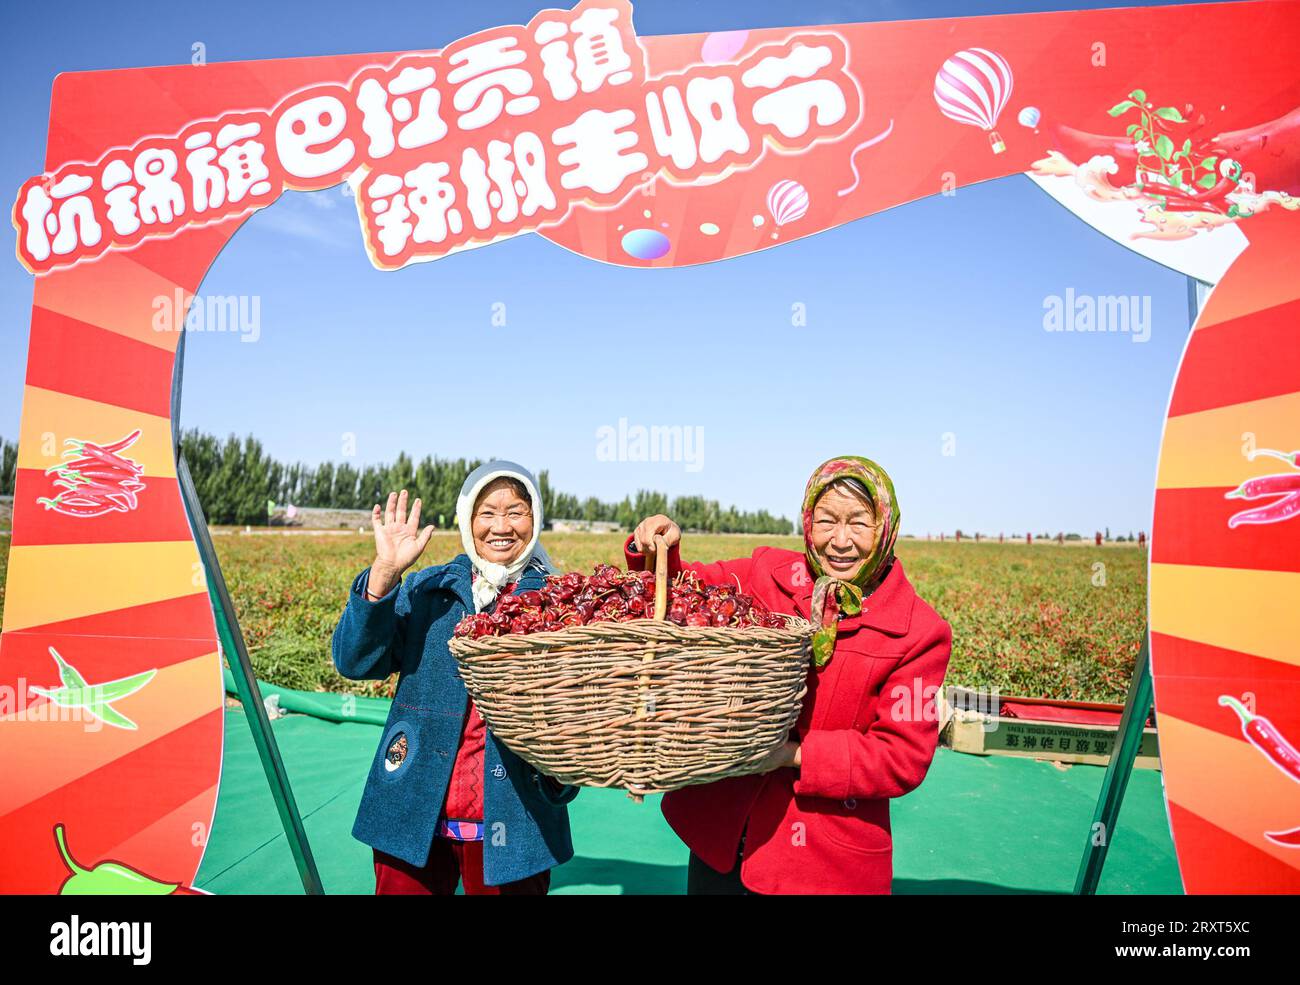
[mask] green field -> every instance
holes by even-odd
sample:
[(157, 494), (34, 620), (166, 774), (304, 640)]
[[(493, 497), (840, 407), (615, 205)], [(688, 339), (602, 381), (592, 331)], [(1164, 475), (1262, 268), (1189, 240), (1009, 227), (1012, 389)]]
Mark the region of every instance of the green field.
[[(1146, 552), (1129, 546), (953, 544), (902, 540), (897, 552), (919, 594), (953, 624), (954, 646), (947, 683), (997, 689), (1003, 694), (1121, 702), (1137, 653), (1145, 616)], [(285, 687), (390, 696), (395, 682), (349, 682), (333, 672), (328, 642), (353, 576), (369, 563), (374, 549), (371, 535), (242, 535), (230, 531), (214, 538), (258, 677)], [(600, 560), (621, 565), (623, 535), (547, 534), (543, 543), (562, 569), (588, 571)], [(687, 535), (684, 552), (689, 559), (707, 561), (748, 555), (760, 543), (800, 549), (801, 539), (740, 535)], [(423, 562), (441, 563), (460, 551), (458, 534), (441, 532), (435, 536)], [(9, 537), (0, 537), (0, 571), (7, 562)], [(3, 609), (4, 587), (0, 582), (0, 613)]]

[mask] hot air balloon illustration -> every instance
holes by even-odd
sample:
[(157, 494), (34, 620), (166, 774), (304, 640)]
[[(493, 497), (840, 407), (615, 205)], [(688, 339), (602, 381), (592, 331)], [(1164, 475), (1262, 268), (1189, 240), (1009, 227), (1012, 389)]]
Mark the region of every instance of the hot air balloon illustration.
[(1010, 65), (1001, 55), (984, 48), (971, 48), (957, 52), (945, 61), (935, 77), (934, 97), (942, 114), (957, 122), (978, 127), (988, 132), (993, 153), (1003, 153), (1005, 144), (995, 128), (999, 117), (1009, 98), (1013, 87), (1013, 75)]
[(799, 183), (790, 179), (783, 179), (773, 185), (767, 194), (767, 207), (775, 223), (779, 227), (803, 217), (807, 212), (809, 205), (809, 197), (806, 189)]

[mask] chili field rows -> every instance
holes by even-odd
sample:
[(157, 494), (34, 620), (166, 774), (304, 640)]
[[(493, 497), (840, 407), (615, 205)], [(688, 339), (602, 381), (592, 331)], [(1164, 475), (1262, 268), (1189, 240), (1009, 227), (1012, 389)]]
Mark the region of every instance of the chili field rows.
[[(922, 542), (903, 539), (897, 551), (918, 593), (954, 625), (954, 647), (947, 682), (966, 686), (998, 689), (1003, 694), (1121, 702), (1138, 650), (1145, 612), (1146, 552), (1137, 547)], [(365, 694), (391, 694), (395, 682), (348, 682), (332, 669), (329, 640), (354, 576), (368, 564), (374, 551), (370, 534), (307, 535), (270, 533), (248, 536), (229, 531), (214, 538), (258, 677), (279, 685), (306, 690), (326, 690)], [(590, 571), (597, 562), (622, 563), (623, 534), (549, 534), (543, 539), (554, 561), (564, 570)], [(760, 543), (800, 549), (800, 539), (740, 535), (687, 535), (684, 552), (690, 560), (746, 556)], [(461, 550), (457, 533), (437, 533), (420, 565), (442, 563)], [(0, 535), (0, 571), (7, 565), (9, 537)], [(4, 587), (0, 582), (0, 613), (3, 609)]]

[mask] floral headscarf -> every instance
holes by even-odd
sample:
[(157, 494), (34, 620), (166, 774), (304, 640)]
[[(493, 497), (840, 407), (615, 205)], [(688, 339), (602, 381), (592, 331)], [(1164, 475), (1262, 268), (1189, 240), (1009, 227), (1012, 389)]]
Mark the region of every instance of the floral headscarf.
[[(808, 481), (802, 507), (802, 518), (808, 566), (818, 581), (812, 601), (813, 612), (823, 612), (823, 626), (813, 637), (813, 657), (817, 666), (824, 666), (830, 659), (834, 646), (840, 613), (851, 616), (861, 612), (863, 600), (883, 579), (892, 561), (899, 527), (900, 513), (891, 479), (879, 465), (868, 459), (855, 456), (842, 456), (827, 461), (817, 468)], [(814, 504), (831, 483), (846, 478), (856, 479), (866, 487), (880, 527), (873, 551), (850, 582), (827, 576), (813, 547), (812, 537)]]

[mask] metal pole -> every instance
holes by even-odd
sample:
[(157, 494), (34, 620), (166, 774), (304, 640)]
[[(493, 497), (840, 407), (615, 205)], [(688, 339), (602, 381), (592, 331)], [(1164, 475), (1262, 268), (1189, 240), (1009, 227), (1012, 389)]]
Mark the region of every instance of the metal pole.
[(176, 470), (181, 495), (201, 558), (222, 650), (230, 660), (237, 691), (283, 827), (306, 893), (310, 895), (323, 895), (324, 891), (286, 771), (275, 740), (242, 634), (188, 466), (180, 450), (179, 431), (180, 384), (186, 334), (182, 331), (175, 364), (172, 402), (174, 447), (177, 452)]
[(275, 740), (242, 634), (184, 456), (178, 455), (177, 471), (181, 492), (201, 556), (222, 649), (229, 658), (237, 690), (292, 853), (306, 892), (315, 895), (324, 893), (287, 774)]
[(1142, 740), (1144, 728), (1153, 703), (1153, 690), (1149, 663), (1148, 632), (1144, 629), (1142, 645), (1130, 684), (1116, 740), (1101, 788), (1087, 842), (1076, 879), (1074, 894), (1095, 895), (1111, 839), (1114, 833), (1122, 801)]
[[(1142, 645), (1130, 684), (1116, 741), (1098, 799), (1088, 840), (1076, 879), (1075, 894), (1095, 894), (1127, 784), (1140, 746), (1146, 719), (1153, 706), (1153, 690), (1149, 654), (1149, 632), (1144, 628)], [(1186, 280), (1188, 307), (1188, 332), (1192, 330), (1212, 285), (1189, 276)]]
[[(1144, 628), (1141, 648), (1125, 701), (1125, 711), (1119, 720), (1119, 731), (1101, 787), (1083, 855), (1074, 884), (1075, 895), (1091, 895), (1096, 893), (1115, 826), (1141, 742), (1154, 697), (1151, 673), (1151, 634)], [(1187, 277), (1187, 331), (1192, 330), (1212, 286), (1193, 277)]]
[(1188, 331), (1191, 331), (1213, 285), (1189, 276), (1187, 280), (1187, 292), (1189, 315)]

